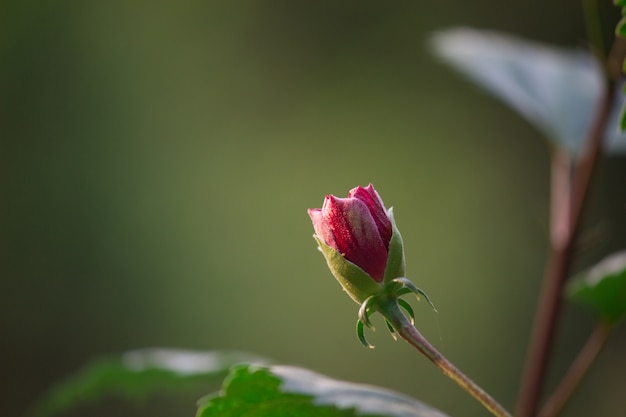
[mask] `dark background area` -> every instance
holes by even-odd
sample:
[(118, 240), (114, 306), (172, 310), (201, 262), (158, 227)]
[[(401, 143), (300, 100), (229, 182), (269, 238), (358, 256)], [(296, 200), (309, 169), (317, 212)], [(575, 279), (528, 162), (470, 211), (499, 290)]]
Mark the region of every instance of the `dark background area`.
[[(95, 356), (148, 346), (247, 350), (284, 363), (307, 367), (337, 378), (389, 387), (428, 402), (453, 416), (487, 415), (478, 404), (403, 343), (395, 343), (382, 330), (369, 336), (376, 350), (362, 349), (353, 331), (358, 306), (342, 293), (316, 249), (306, 208), (320, 206), (325, 194), (345, 195), (350, 188), (373, 182), (387, 205), (392, 206), (405, 241), (409, 278), (430, 295), (441, 313), (434, 315), (423, 302), (415, 306), (420, 329), (438, 348), (508, 408), (513, 408), (547, 249), (549, 189), (549, 147), (530, 125), (433, 58), (426, 43), (433, 31), (461, 25), (502, 31), (560, 46), (585, 47), (584, 23), (579, 2), (430, 1), (234, 1), (230, 2), (170, 1), (31, 1), (0, 3), (0, 385), (3, 416), (19, 416), (45, 390)], [(564, 416), (609, 416), (624, 413), (626, 332), (620, 327), (566, 411)], [(612, 157), (602, 163), (587, 225), (605, 224), (603, 244), (582, 254), (577, 269), (590, 265), (610, 251), (624, 248), (625, 158)], [(566, 306), (549, 385), (553, 386), (592, 328), (592, 317), (577, 307)], [(68, 415), (194, 415), (196, 399), (216, 386), (182, 400), (159, 396), (144, 408), (116, 400)], [(607, 2), (607, 34), (615, 25), (612, 6)]]

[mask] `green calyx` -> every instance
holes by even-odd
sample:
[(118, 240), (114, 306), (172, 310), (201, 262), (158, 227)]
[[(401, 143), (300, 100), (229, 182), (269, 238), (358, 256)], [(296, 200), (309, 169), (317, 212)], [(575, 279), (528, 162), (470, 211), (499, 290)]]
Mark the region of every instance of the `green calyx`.
[(331, 272), (346, 292), (356, 303), (360, 304), (370, 296), (381, 291), (381, 285), (362, 269), (353, 263), (349, 261), (340, 253), (335, 249), (327, 245), (316, 235), (314, 235), (320, 250), (324, 256)]
[(396, 278), (405, 276), (405, 257), (402, 237), (397, 227), (393, 214), (393, 208), (389, 208), (387, 212), (391, 221), (392, 227), (392, 236), (389, 243), (388, 258), (387, 263), (385, 268), (384, 281), (385, 284)]
[[(393, 279), (386, 283), (380, 292), (369, 297), (362, 303), (358, 314), (357, 329), (357, 335), (362, 345), (368, 348), (375, 348), (366, 339), (364, 335), (364, 326), (375, 330), (369, 318), (376, 312), (381, 312), (384, 316), (386, 310), (392, 309), (396, 309), (398, 306), (406, 312), (412, 323), (414, 323), (415, 318), (413, 310), (409, 303), (400, 297), (406, 294), (413, 293), (419, 301), (422, 295), (435, 312), (438, 312), (426, 293), (414, 285), (411, 281), (404, 277), (399, 277)], [(385, 319), (386, 326), (390, 332), (392, 337), (396, 339), (395, 331), (392, 325)]]

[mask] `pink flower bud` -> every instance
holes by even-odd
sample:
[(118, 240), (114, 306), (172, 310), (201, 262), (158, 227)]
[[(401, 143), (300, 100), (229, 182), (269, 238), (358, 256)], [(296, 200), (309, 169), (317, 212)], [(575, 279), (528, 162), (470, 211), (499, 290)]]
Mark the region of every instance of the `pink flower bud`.
[(338, 198), (332, 195), (326, 196), (321, 209), (309, 209), (308, 212), (317, 235), (325, 244), (338, 251), (346, 259), (359, 267), (377, 282), (382, 283), (388, 258), (389, 246), (393, 231), (392, 221), (382, 201), (373, 186), (369, 184), (366, 188), (360, 186), (351, 190), (347, 198)]

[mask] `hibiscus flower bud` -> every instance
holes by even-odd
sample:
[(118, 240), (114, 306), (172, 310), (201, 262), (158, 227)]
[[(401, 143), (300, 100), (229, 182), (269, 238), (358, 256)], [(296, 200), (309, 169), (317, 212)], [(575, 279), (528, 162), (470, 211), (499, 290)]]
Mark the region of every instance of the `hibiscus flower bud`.
[(369, 296), (378, 293), (384, 282), (404, 276), (404, 257), (401, 237), (396, 228), (391, 209), (387, 210), (371, 183), (366, 187), (356, 187), (350, 191), (347, 198), (340, 198), (330, 195), (325, 198), (322, 208), (308, 210), (315, 232), (315, 237), (331, 271), (343, 287), (354, 300), (361, 303)]

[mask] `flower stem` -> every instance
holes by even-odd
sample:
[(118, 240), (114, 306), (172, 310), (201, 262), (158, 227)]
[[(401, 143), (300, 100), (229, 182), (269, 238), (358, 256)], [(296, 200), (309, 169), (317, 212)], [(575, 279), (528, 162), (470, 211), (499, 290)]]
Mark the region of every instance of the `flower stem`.
[(511, 415), (494, 399), (448, 360), (433, 346), (427, 341), (404, 314), (400, 309), (395, 298), (390, 298), (387, 302), (380, 306), (378, 310), (392, 326), (401, 337), (428, 359), (446, 375), (471, 395), (496, 417), (511, 417)]
[(538, 414), (538, 417), (552, 417), (557, 415), (561, 410), (574, 391), (577, 386), (582, 379), (601, 350), (605, 343), (610, 332), (610, 326), (606, 321), (601, 321), (596, 326), (593, 332), (565, 375), (557, 388)]

